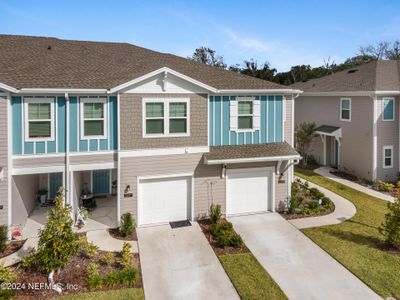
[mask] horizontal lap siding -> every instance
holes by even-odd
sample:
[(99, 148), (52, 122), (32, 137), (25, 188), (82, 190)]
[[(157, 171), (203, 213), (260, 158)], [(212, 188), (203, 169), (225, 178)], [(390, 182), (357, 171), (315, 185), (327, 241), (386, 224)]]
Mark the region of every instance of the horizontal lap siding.
[(55, 156), (47, 155), (49, 156), (45, 156), (30, 158), (14, 158), (13, 161), (13, 168), (28, 168), (55, 166), (60, 166), (64, 164), (65, 162), (65, 157), (63, 156)]
[(78, 155), (70, 156), (70, 162), (72, 165), (77, 164), (86, 164), (105, 163), (116, 162), (117, 160), (117, 154), (115, 153), (106, 153), (108, 154), (103, 154), (83, 155)]
[(6, 97), (0, 96), (0, 111), (2, 115), (0, 119), (0, 167), (3, 167), (3, 179), (0, 183), (0, 205), (3, 205), (3, 209), (0, 212), (0, 224), (7, 224), (8, 222), (8, 171), (8, 137), (7, 133), (8, 129), (7, 112), (7, 105), (8, 103)]

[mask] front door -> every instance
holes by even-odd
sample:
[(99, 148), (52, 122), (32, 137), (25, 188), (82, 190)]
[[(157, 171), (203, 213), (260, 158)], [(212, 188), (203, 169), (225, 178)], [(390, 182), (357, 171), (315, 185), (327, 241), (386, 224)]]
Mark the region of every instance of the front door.
[(60, 188), (63, 184), (63, 173), (50, 173), (49, 178), (49, 186), (50, 184), (49, 193), (50, 199), (54, 199), (58, 192)]
[(109, 194), (110, 192), (110, 170), (105, 169), (107, 170), (96, 170), (92, 172), (92, 189), (93, 189), (92, 193), (95, 194)]

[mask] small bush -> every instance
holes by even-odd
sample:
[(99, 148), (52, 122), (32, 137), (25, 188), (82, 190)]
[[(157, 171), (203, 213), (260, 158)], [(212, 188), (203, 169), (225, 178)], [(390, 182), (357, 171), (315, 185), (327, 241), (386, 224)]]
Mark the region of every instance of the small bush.
[(242, 246), (243, 244), (243, 240), (239, 234), (235, 233), (233, 233), (230, 238), (230, 245), (235, 248), (238, 248)]
[(130, 267), (132, 264), (132, 255), (130, 252), (131, 247), (132, 247), (130, 243), (124, 242), (122, 250), (120, 253), (120, 258), (118, 261), (119, 265), (123, 267), (123, 268)]
[(216, 204), (211, 204), (210, 208), (209, 209), (209, 214), (211, 221), (212, 224), (215, 224), (219, 222), (220, 220), (222, 215), (221, 210), (221, 206), (219, 204), (215, 205)]
[(322, 199), (322, 205), (324, 206), (332, 204), (331, 203), (330, 199), (329, 198), (325, 196), (326, 197), (322, 197), (321, 201)]
[(86, 236), (85, 235), (81, 235), (78, 241), (81, 253), (86, 257), (88, 258), (92, 258), (98, 255), (98, 247), (91, 242), (88, 241)]
[(115, 256), (115, 254), (111, 252), (109, 252), (105, 254), (104, 255), (101, 259), (101, 262), (105, 265), (109, 266), (113, 264)]
[(6, 245), (8, 229), (6, 225), (0, 225), (0, 252), (1, 252), (5, 251), (7, 244)]
[(121, 270), (113, 271), (107, 274), (103, 279), (103, 283), (108, 286), (113, 286), (121, 284), (133, 286), (139, 278), (139, 273), (134, 267), (130, 266), (122, 269)]
[(242, 246), (243, 242), (242, 237), (241, 239), (240, 235), (236, 234), (233, 229), (232, 223), (228, 222), (229, 221), (225, 221), (215, 224), (211, 224), (209, 228), (210, 232), (217, 241), (218, 245), (221, 247), (225, 247), (229, 246), (237, 248), (241, 246)]
[(310, 201), (308, 204), (309, 209), (314, 210), (318, 208), (319, 206), (318, 202), (314, 200), (315, 201)]
[(221, 231), (217, 236), (217, 241), (219, 246), (224, 248), (228, 246), (230, 246), (230, 242), (231, 232), (225, 231)]
[(101, 288), (103, 283), (103, 280), (100, 274), (99, 273), (99, 265), (95, 263), (90, 263), (87, 267), (86, 272), (87, 270), (87, 285), (89, 289), (92, 289)]
[(291, 198), (290, 196), (290, 201), (289, 212), (291, 213), (295, 213), (296, 209), (299, 207), (300, 201), (300, 197), (297, 196), (292, 194)]
[(133, 233), (135, 224), (133, 223), (135, 223), (132, 217), (131, 213), (125, 213), (121, 215), (121, 223), (120, 230), (121, 234), (125, 237)]
[(13, 269), (5, 267), (3, 263), (0, 263), (0, 283), (12, 283), (16, 281), (18, 276), (16, 272)]
[(383, 223), (379, 229), (380, 233), (384, 235), (386, 242), (390, 244), (400, 250), (400, 198), (397, 198), (394, 203), (388, 202), (388, 207), (389, 211), (386, 215)]
[(321, 192), (316, 188), (310, 188), (309, 190), (310, 194), (313, 198), (318, 200), (319, 199), (320, 199), (324, 197), (324, 194)]

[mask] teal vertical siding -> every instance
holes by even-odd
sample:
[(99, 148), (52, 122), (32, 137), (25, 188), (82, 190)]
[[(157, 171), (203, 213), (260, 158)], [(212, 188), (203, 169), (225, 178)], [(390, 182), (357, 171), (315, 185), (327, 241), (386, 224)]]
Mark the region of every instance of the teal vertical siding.
[(58, 134), (57, 138), (58, 148), (58, 152), (65, 152), (66, 148), (66, 101), (65, 97), (58, 97), (57, 101), (58, 103), (58, 121), (57, 119), (58, 127)]
[(92, 151), (97, 151), (98, 149), (98, 144), (97, 139), (92, 139), (91, 141), (90, 139), (89, 146), (89, 150)]
[(11, 99), (12, 103), (12, 133), (13, 149), (13, 153), (14, 155), (18, 155), (22, 154), (22, 145), (23, 141), (22, 132), (22, 98), (20, 97), (14, 97), (14, 95)]
[(118, 123), (117, 117), (118, 119), (117, 112), (118, 108), (117, 97), (115, 96), (111, 96), (109, 97), (110, 109), (110, 114), (109, 118), (110, 126), (110, 131), (109, 144), (110, 150), (117, 150), (118, 148)]
[(236, 100), (236, 96), (209, 96), (209, 144), (212, 146), (225, 145), (270, 143), (283, 141), (283, 96), (270, 96), (262, 95), (260, 96), (255, 96), (255, 100), (260, 100), (260, 129), (249, 132), (238, 132), (230, 130), (230, 101)]
[(82, 152), (87, 152), (88, 150), (88, 141), (86, 140), (80, 140), (79, 143), (79, 151)]
[(283, 140), (283, 101), (282, 96), (276, 96), (275, 99), (275, 112), (276, 110), (275, 117), (275, 142), (282, 142)]
[(79, 124), (78, 107), (79, 103), (78, 102), (78, 98), (76, 97), (70, 97), (70, 148), (70, 152), (74, 152), (78, 151), (78, 128)]
[(101, 139), (103, 140), (100, 140), (99, 145), (99, 150), (104, 151), (109, 149), (109, 140), (105, 139)]
[(273, 143), (275, 140), (275, 130), (274, 126), (275, 118), (274, 112), (275, 112), (274, 96), (268, 96), (267, 109), (268, 114), (267, 117), (267, 143)]
[[(34, 143), (32, 142), (24, 142), (24, 154), (29, 155), (34, 153)], [(24, 139), (24, 135), (22, 138)]]
[(35, 143), (36, 147), (36, 154), (44, 154), (45, 152), (45, 142), (37, 142)]

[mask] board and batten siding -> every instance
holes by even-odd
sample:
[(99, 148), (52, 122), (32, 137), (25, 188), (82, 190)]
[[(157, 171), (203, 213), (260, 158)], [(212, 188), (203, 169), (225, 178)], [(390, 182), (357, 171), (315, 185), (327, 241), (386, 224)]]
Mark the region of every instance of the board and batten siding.
[(0, 224), (8, 224), (8, 174), (9, 170), (8, 165), (8, 126), (7, 109), (8, 101), (6, 96), (0, 96), (0, 112), (2, 112), (2, 116), (0, 119), (0, 168), (3, 168), (3, 180), (0, 180), (0, 205), (4, 207), (0, 211)]
[[(54, 131), (54, 141), (25, 141), (24, 122), (25, 115), (24, 110), (24, 97), (20, 96), (12, 96), (12, 138), (13, 155), (28, 155), (43, 154), (64, 153), (66, 149), (66, 99), (62, 96), (47, 96), (47, 98), (54, 98)], [(107, 103), (108, 116), (107, 125), (107, 139), (81, 139), (80, 98), (86, 97), (70, 96), (70, 152), (108, 151), (117, 149), (118, 138), (117, 133), (117, 96), (109, 96)], [(36, 98), (46, 98), (42, 96)]]
[(237, 101), (238, 96), (209, 96), (209, 146), (253, 144), (266, 143), (282, 142), (284, 138), (283, 119), (284, 115), (283, 96), (279, 95), (262, 95), (260, 96), (254, 96), (254, 100), (259, 101), (260, 105), (260, 125), (257, 129), (250, 131), (231, 130), (230, 117), (230, 107), (232, 101)]

